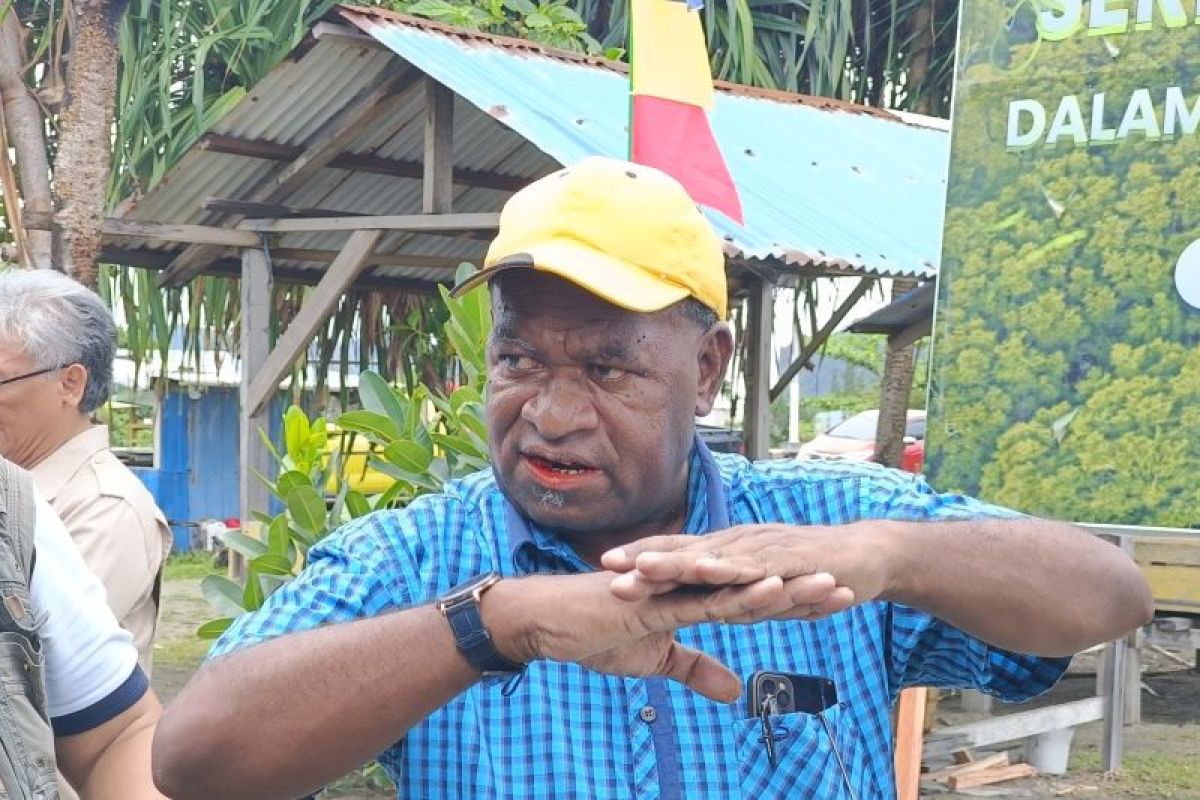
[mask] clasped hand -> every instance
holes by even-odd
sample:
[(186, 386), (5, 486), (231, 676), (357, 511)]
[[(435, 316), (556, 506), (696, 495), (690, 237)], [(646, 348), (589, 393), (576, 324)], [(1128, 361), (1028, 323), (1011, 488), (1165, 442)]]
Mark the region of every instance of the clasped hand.
[(878, 597), (887, 585), (886, 560), (870, 530), (859, 526), (809, 527), (765, 524), (740, 526), (704, 536), (666, 536), (646, 538), (607, 553), (601, 558), (605, 572), (546, 578), (543, 589), (537, 592), (538, 622), (513, 653), (516, 658), (574, 661), (597, 671), (626, 676), (664, 676), (681, 682), (711, 699), (729, 702), (740, 696), (741, 680), (715, 658), (676, 642), (677, 629), (705, 622), (745, 624), (774, 619), (815, 620)]

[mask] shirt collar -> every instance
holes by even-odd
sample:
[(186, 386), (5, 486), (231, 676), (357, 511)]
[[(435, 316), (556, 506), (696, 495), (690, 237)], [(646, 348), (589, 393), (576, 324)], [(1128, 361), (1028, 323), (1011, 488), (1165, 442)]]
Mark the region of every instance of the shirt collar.
[[(709, 449), (697, 434), (689, 458), (689, 472), (687, 498), (687, 511), (684, 533), (697, 535), (729, 527), (729, 521), (725, 490), (717, 462)], [(525, 574), (534, 571), (532, 557), (536, 551), (554, 556), (583, 571), (590, 570), (569, 545), (554, 533), (524, 516), (515, 505), (505, 498), (506, 527), (512, 563), (518, 573)]]
[(97, 453), (109, 448), (109, 432), (106, 425), (93, 425), (70, 439), (30, 470), (42, 494), (52, 500), (77, 472), (86, 463)]

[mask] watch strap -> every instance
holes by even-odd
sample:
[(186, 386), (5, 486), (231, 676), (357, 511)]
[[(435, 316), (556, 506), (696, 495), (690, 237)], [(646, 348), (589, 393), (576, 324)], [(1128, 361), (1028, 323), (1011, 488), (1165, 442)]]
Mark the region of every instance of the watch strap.
[(524, 665), (518, 664), (508, 660), (497, 650), (482, 619), (479, 604), (474, 596), (469, 595), (445, 605), (443, 611), (454, 635), (457, 648), (472, 666), (481, 671), (485, 677), (511, 675), (524, 669)]

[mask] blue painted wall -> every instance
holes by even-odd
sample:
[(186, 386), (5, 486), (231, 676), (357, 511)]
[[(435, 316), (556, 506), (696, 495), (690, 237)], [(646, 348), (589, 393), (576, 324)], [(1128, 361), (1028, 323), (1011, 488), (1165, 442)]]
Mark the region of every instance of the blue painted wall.
[[(235, 518), (239, 516), (239, 489), (238, 392), (236, 387), (208, 387), (193, 391), (173, 383), (161, 398), (157, 434), (158, 460), (154, 468), (137, 468), (133, 470), (151, 492), (172, 526), (175, 552), (190, 550), (196, 525), (202, 520)], [(278, 397), (269, 416), (271, 440), (280, 441), (281, 416), (285, 407), (283, 399)]]

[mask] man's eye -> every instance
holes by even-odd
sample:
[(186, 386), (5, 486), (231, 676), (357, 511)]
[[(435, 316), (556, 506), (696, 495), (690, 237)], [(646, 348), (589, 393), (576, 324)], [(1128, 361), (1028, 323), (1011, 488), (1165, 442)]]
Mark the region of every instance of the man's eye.
[(527, 356), (518, 354), (501, 354), (496, 357), (500, 365), (509, 369), (528, 369), (533, 367), (534, 363), (533, 359)]
[(594, 376), (601, 381), (612, 381), (620, 379), (628, 373), (624, 370), (610, 366), (596, 364), (598, 365), (592, 365), (591, 369)]

